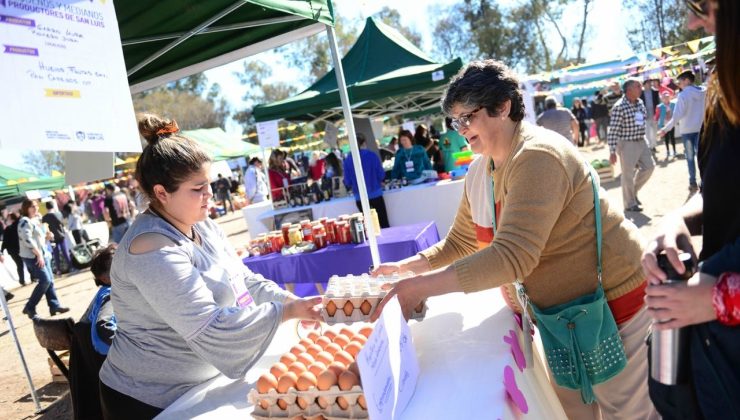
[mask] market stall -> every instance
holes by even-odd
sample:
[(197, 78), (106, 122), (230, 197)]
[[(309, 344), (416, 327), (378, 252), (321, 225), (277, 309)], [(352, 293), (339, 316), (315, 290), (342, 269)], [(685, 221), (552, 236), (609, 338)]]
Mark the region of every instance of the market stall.
[[(535, 355), (532, 365), (519, 371), (506, 337), (515, 332), (521, 341), (521, 332), (497, 289), (467, 295), (458, 293), (429, 299), (426, 317), (422, 322), (411, 321), (411, 331), (420, 369), (414, 394), (400, 419), (566, 419), (565, 413), (548, 381), (542, 361)], [(297, 341), (295, 324), (289, 321), (281, 326), (264, 354), (243, 379), (233, 380), (220, 376), (192, 389), (177, 400), (158, 416), (159, 420), (190, 418), (206, 419), (247, 418), (254, 408), (247, 400), (246, 395), (255, 385), (257, 378)], [(504, 371), (513, 372), (513, 384), (510, 376), (506, 381)], [(516, 394), (513, 398), (507, 396), (509, 392)]]
[[(444, 236), (452, 225), (462, 194), (464, 186), (464, 180), (444, 180), (433, 183), (428, 183), (391, 190), (384, 192), (384, 199), (389, 218), (390, 226), (397, 226), (418, 223), (431, 220), (436, 223), (440, 235)], [(295, 212), (304, 212), (311, 209), (313, 219), (318, 219), (322, 217), (336, 217), (342, 214), (350, 214), (357, 211), (354, 198), (350, 196), (336, 199), (308, 206), (291, 207), (274, 210), (265, 202), (246, 207), (242, 211), (251, 235), (255, 237), (259, 234), (268, 232), (275, 229), (274, 221), (275, 217)]]
[[(301, 296), (323, 294), (325, 284), (332, 275), (361, 274), (367, 272), (372, 263), (366, 242), (361, 244), (334, 244), (314, 252), (292, 255), (285, 255), (274, 253), (261, 256), (244, 258), (243, 262), (253, 271), (282, 285)], [(378, 241), (378, 245), (381, 261), (397, 261), (411, 256), (437, 243), (440, 238), (434, 221), (383, 229)]]

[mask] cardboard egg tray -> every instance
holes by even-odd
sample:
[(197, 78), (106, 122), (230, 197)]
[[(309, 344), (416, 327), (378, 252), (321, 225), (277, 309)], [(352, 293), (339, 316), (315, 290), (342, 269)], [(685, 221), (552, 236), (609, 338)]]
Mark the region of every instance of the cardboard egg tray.
[[(387, 295), (387, 291), (381, 290), (381, 286), (386, 283), (395, 283), (404, 277), (397, 275), (373, 277), (367, 274), (357, 276), (351, 275), (342, 277), (333, 275), (329, 280), (326, 291), (323, 297), (321, 312), (324, 322), (330, 325), (338, 323), (344, 323), (348, 325), (355, 322), (364, 322), (368, 321), (382, 299)], [(425, 301), (419, 311), (415, 310), (410, 319), (423, 319), (427, 309)], [(352, 305), (352, 310), (348, 315), (344, 310), (348, 302)], [(331, 302), (336, 309), (334, 314), (330, 316)]]
[[(362, 408), (357, 402), (358, 398), (363, 394), (361, 386), (357, 385), (346, 391), (340, 390), (338, 386), (334, 385), (329, 390), (321, 391), (313, 387), (305, 391), (298, 391), (292, 387), (285, 393), (280, 393), (273, 389), (262, 395), (255, 389), (250, 390), (247, 397), (249, 402), (255, 406), (251, 417), (260, 420), (288, 418), (292, 419), (298, 416), (309, 418), (319, 415), (323, 415), (328, 420), (365, 419), (369, 418), (367, 410)], [(321, 408), (317, 402), (318, 397), (329, 398), (332, 402), (325, 408)], [(341, 408), (336, 400), (339, 397), (344, 397), (349, 405), (346, 410)], [(296, 401), (300, 397), (304, 398), (310, 402), (305, 408), (301, 408)], [(287, 403), (287, 407), (284, 411), (276, 404), (279, 398)], [(267, 409), (262, 408), (260, 402), (265, 400), (269, 403)]]

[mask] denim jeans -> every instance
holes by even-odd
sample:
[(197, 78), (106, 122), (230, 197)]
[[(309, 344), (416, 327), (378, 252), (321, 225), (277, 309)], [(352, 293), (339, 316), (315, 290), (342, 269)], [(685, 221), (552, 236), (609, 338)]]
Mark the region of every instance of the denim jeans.
[(53, 255), (54, 265), (61, 274), (62, 270), (63, 272), (60, 257), (60, 253), (64, 258), (67, 264), (67, 266), (70, 270), (72, 268), (72, 264), (70, 254), (65, 239), (63, 239), (55, 242), (53, 246)]
[(32, 278), (37, 278), (38, 282), (33, 291), (25, 307), (25, 310), (34, 312), (43, 295), (45, 296), (50, 309), (56, 309), (61, 306), (57, 297), (53, 282), (53, 275), (51, 265), (51, 259), (45, 255), (45, 265), (43, 269), (37, 266), (35, 258), (22, 258)]
[(110, 242), (120, 243), (120, 242), (127, 230), (129, 226), (129, 222), (124, 222), (120, 224), (112, 227), (111, 232), (111, 237)]
[(689, 176), (689, 180), (690, 186), (697, 186), (696, 177), (696, 154), (698, 149), (699, 133), (690, 133), (682, 134), (682, 138), (685, 150), (686, 159), (688, 167)]

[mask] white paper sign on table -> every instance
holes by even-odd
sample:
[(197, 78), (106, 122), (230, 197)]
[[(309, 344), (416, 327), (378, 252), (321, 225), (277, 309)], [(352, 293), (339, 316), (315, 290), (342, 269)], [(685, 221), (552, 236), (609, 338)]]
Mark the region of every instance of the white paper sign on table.
[(0, 133), (0, 147), (25, 150), (67, 150), (97, 152), (140, 152), (141, 150), (113, 2), (68, 0), (48, 1), (5, 1), (0, 1), (0, 88), (5, 102), (13, 106), (3, 107), (0, 119), (3, 129)]
[(279, 147), (280, 143), (278, 128), (278, 120), (272, 120), (274, 121), (261, 122), (256, 124), (258, 139), (260, 146), (264, 148), (268, 148)]
[(398, 419), (414, 393), (419, 372), (419, 365), (410, 330), (401, 310), (397, 297), (394, 297), (384, 308), (383, 312), (364, 348), (358, 354), (357, 361), (361, 376), (362, 386), (365, 397), (370, 418), (374, 420)]

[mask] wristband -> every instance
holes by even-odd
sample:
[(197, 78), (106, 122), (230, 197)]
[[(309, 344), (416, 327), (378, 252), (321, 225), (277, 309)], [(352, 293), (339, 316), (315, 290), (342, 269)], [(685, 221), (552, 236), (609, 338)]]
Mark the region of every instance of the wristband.
[(723, 273), (713, 288), (712, 295), (713, 306), (719, 322), (724, 325), (731, 326), (740, 325), (740, 273)]

